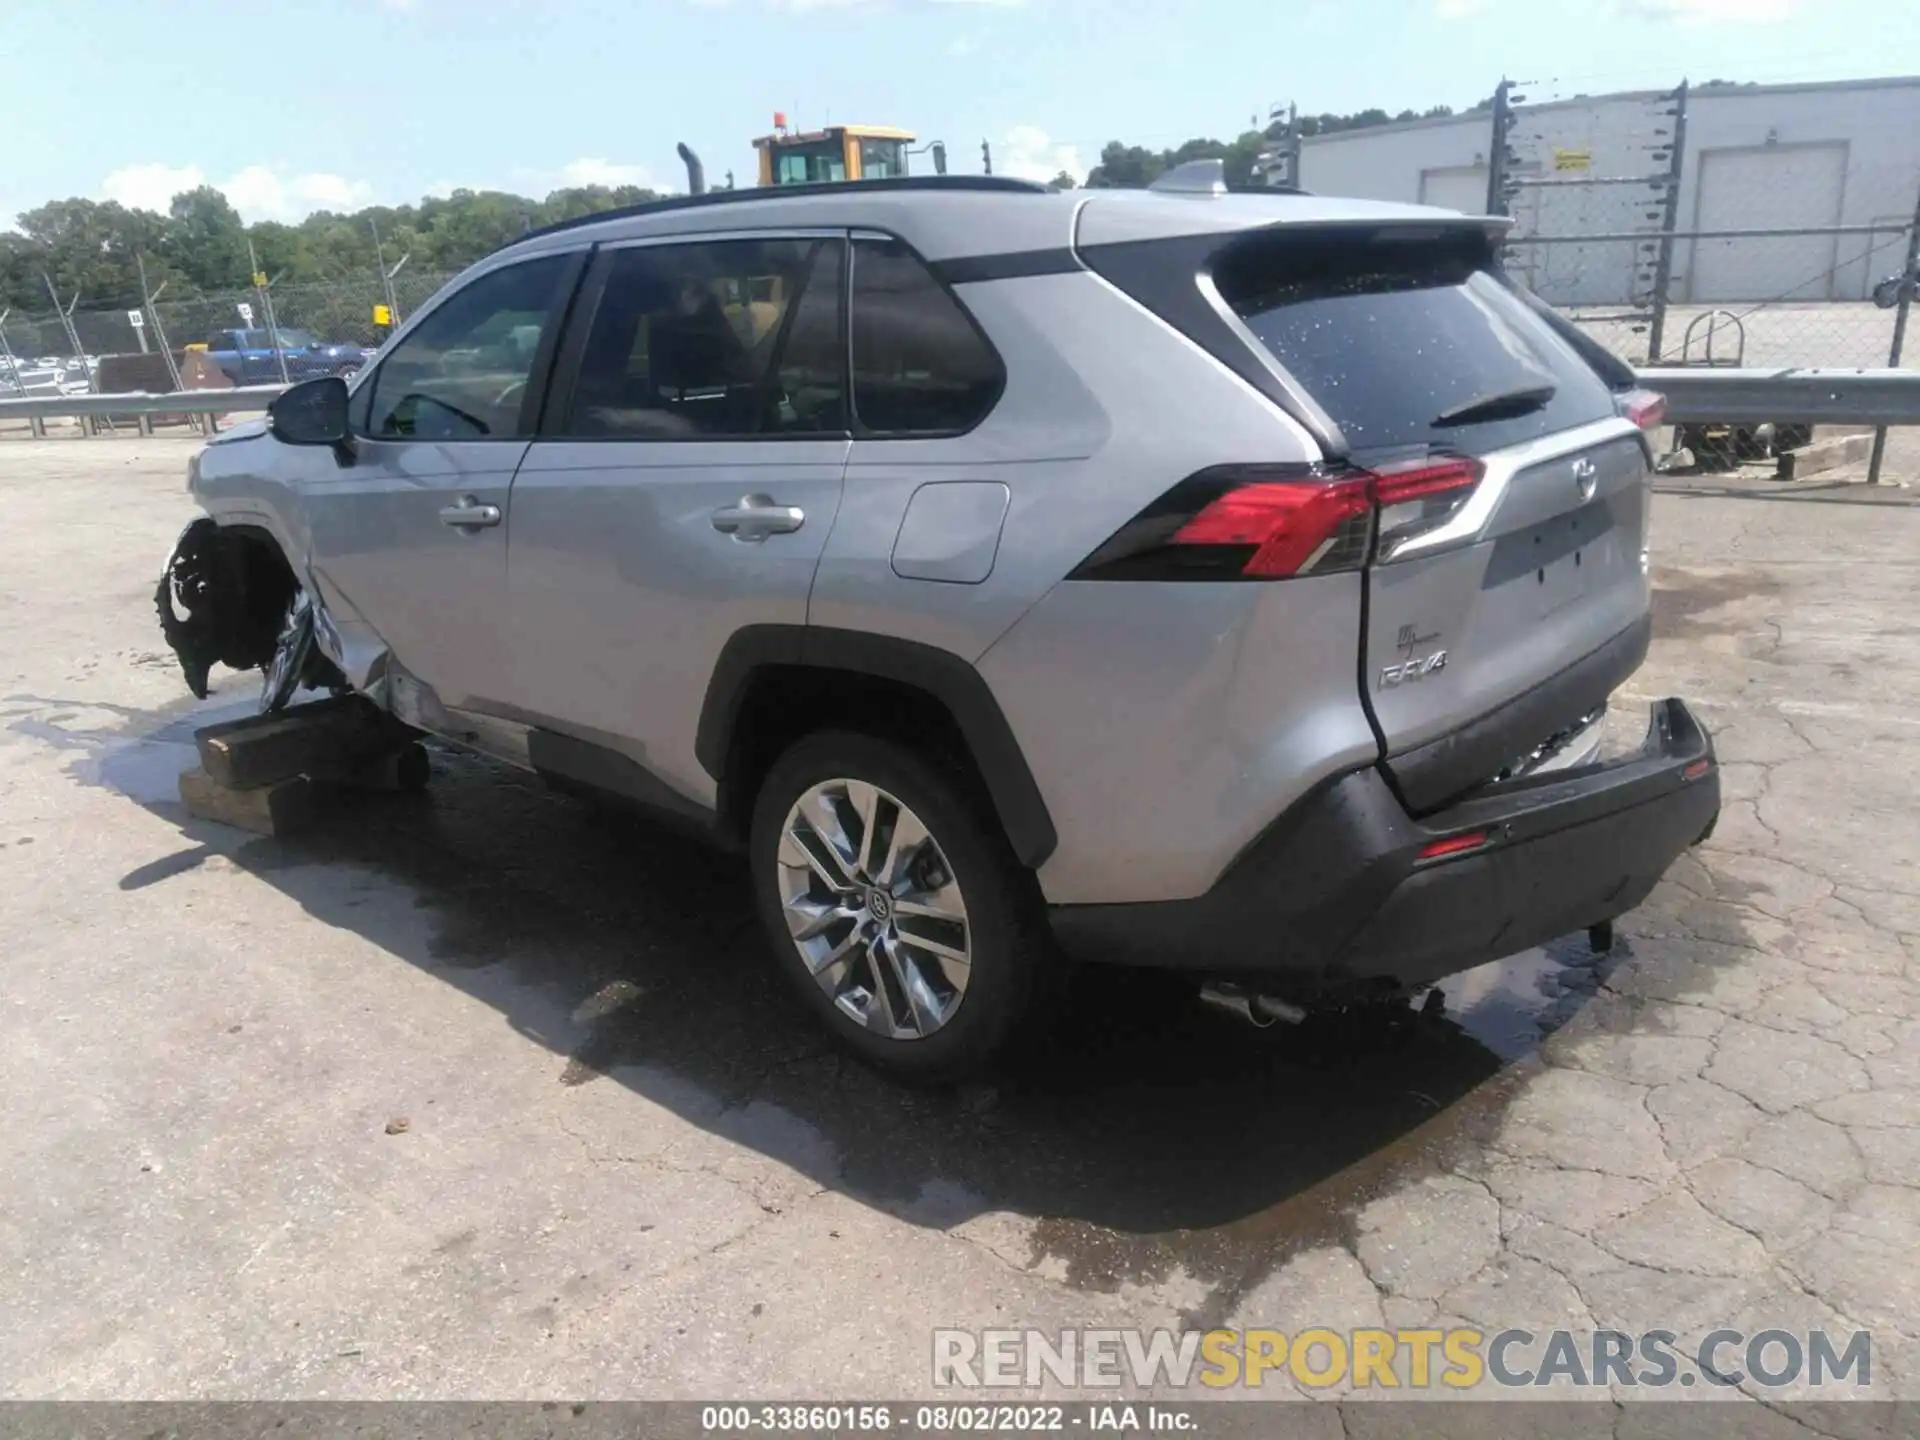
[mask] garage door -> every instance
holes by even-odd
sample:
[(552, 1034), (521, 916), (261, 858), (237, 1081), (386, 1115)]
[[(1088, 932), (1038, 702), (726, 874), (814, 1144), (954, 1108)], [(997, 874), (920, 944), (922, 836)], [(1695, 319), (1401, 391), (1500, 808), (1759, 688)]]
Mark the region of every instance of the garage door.
[[(1845, 142), (1706, 151), (1701, 157), (1697, 227), (1702, 230), (1743, 230), (1831, 226), (1839, 223), (1847, 159)], [(1695, 302), (1821, 301), (1832, 298), (1838, 238), (1830, 235), (1746, 240), (1695, 240), (1685, 294)]]
[(1488, 172), (1484, 166), (1427, 169), (1421, 173), (1419, 203), (1479, 215), (1486, 213), (1489, 181)]

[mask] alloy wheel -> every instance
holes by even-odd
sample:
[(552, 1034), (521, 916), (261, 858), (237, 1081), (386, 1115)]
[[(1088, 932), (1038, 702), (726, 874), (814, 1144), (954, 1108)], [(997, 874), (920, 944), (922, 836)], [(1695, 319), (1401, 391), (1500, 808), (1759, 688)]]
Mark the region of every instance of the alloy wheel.
[(791, 806), (781, 832), (777, 866), (783, 912), (792, 941), (809, 973), (842, 1013), (877, 1036), (908, 1041), (925, 1038), (950, 1022), (964, 1000), (971, 968), (970, 932), (964, 898), (946, 855), (920, 818), (893, 794), (866, 782), (840, 777), (811, 786)]

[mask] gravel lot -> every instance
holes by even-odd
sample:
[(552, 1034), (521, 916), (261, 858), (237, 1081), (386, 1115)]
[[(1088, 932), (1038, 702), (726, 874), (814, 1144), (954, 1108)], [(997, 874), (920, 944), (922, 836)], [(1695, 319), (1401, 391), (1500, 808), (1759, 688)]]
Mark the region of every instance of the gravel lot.
[(1873, 1395), (1920, 1397), (1920, 729), (1920, 514), (1904, 489), (1721, 480), (1666, 484), (1656, 504), (1657, 637), (1635, 698), (1685, 694), (1718, 732), (1728, 804), (1716, 838), (1681, 864), (1602, 961), (1576, 942), (1479, 970), (1448, 986), (1449, 1020), (1259, 1031), (1127, 989), (1085, 996), (1047, 1051), (1002, 1085), (942, 1096), (898, 1090), (824, 1049), (763, 959), (738, 868), (632, 821), (604, 815), (491, 764), (439, 751), (427, 796), (369, 798), (298, 842), (263, 841), (188, 819), (174, 789), (197, 725), (248, 710), (254, 677), (223, 676), (208, 703), (189, 700), (151, 611), (155, 573), (190, 508), (183, 487), (187, 440), (0, 442), (0, 934), (7, 936), (0, 1000), (1, 1397), (83, 1398), (912, 1396), (928, 1393), (931, 1326), (1430, 1325), (1873, 1330)]

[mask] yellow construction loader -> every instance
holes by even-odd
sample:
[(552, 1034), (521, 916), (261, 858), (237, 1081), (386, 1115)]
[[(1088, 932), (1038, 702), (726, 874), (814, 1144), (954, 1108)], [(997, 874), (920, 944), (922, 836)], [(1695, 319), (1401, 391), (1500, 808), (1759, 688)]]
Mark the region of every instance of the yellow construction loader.
[[(757, 183), (760, 187), (898, 178), (909, 174), (909, 157), (922, 152), (914, 148), (915, 134), (895, 127), (854, 125), (829, 126), (815, 131), (800, 131), (789, 126), (784, 113), (774, 113), (774, 132), (753, 139), (757, 155)], [(706, 189), (703, 166), (696, 155), (683, 144), (678, 147), (688, 171), (689, 193), (700, 194)], [(935, 174), (946, 173), (945, 145), (937, 140), (927, 147)]]

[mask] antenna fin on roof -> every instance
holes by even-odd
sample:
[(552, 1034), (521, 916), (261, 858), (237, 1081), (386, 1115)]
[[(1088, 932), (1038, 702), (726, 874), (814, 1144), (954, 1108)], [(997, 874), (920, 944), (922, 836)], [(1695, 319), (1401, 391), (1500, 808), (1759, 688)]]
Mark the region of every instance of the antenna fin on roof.
[(1221, 158), (1191, 160), (1179, 165), (1161, 175), (1148, 188), (1153, 192), (1188, 194), (1225, 195), (1228, 191), (1225, 175), (1225, 164)]

